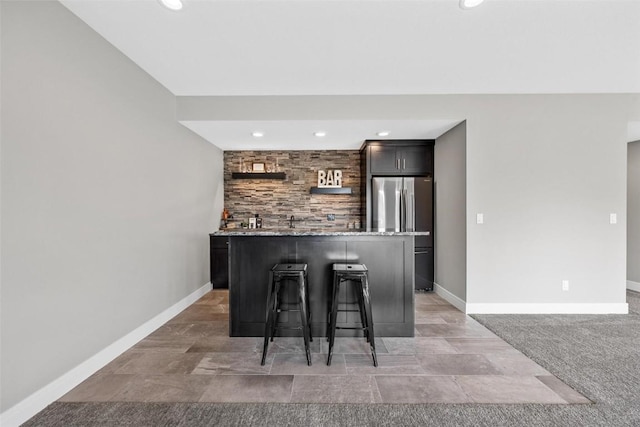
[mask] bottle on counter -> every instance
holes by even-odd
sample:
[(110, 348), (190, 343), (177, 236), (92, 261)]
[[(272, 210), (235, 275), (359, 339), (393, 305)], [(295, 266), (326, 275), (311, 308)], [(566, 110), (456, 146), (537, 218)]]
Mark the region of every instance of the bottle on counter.
[(262, 218), (259, 217), (259, 214), (255, 214), (256, 229), (257, 228), (262, 228), (263, 221)]
[(220, 223), (220, 227), (218, 228), (222, 229), (227, 228), (229, 215), (227, 208), (224, 208), (222, 213)]

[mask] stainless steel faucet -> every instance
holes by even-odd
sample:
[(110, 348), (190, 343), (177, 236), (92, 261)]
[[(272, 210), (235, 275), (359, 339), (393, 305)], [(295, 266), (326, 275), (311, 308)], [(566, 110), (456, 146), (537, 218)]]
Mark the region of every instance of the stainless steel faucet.
[(294, 222), (295, 220), (294, 215), (291, 215), (289, 222), (290, 224), (289, 223), (289, 228), (295, 228)]

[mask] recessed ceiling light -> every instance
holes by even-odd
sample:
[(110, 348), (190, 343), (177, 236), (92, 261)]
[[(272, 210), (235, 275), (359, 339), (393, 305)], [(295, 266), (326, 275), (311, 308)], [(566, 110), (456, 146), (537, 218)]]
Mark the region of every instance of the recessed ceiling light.
[(388, 131), (381, 131), (377, 133), (377, 136), (383, 137), (386, 136), (387, 136), (391, 133)]
[(253, 133), (252, 131), (252, 136), (258, 138), (263, 137), (264, 135), (264, 133), (259, 131), (254, 131)]
[(183, 5), (182, 0), (159, 0), (162, 5), (171, 10), (177, 11), (182, 9)]
[(314, 135), (317, 137), (322, 137), (326, 136), (326, 132), (322, 131), (319, 131), (314, 133)]
[(470, 9), (475, 7), (481, 4), (484, 0), (460, 0), (460, 8), (465, 9)]

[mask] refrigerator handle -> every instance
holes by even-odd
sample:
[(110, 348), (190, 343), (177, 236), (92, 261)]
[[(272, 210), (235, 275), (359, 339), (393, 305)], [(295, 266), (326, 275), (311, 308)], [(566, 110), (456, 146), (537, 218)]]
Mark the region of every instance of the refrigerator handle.
[(408, 230), (406, 230), (407, 224), (407, 193), (406, 189), (403, 189), (401, 193), (402, 194), (401, 199), (401, 224), (400, 231), (404, 232)]
[(397, 204), (395, 205), (396, 211), (396, 216), (394, 224), (393, 231), (397, 231), (395, 232), (401, 231), (402, 218), (403, 212), (402, 205), (402, 201), (403, 197), (402, 190), (398, 191), (396, 191), (397, 200)]
[(415, 209), (413, 195), (410, 191), (406, 189), (404, 190), (405, 196), (405, 201), (404, 206), (405, 210), (404, 225), (403, 231), (415, 231)]

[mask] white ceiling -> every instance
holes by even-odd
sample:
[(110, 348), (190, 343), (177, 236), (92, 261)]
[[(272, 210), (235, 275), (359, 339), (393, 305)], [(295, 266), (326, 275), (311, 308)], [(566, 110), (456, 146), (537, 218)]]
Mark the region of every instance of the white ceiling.
[[(435, 139), (459, 123), (459, 120), (371, 120), (313, 121), (298, 120), (294, 121), (180, 121), (186, 126), (223, 150), (279, 150), (330, 149), (349, 150), (359, 149), (365, 139)], [(257, 138), (252, 136), (253, 130), (265, 133), (263, 137)], [(389, 131), (389, 136), (381, 137), (377, 136), (378, 131)], [(318, 131), (327, 132), (325, 137), (317, 137), (313, 134)]]
[[(157, 0), (60, 0), (64, 5), (177, 96), (432, 94), (522, 93), (640, 93), (640, 0), (487, 0), (480, 7), (470, 10), (459, 9), (457, 0), (186, 0), (183, 11), (174, 12), (162, 7)], [(249, 122), (244, 133), (234, 123), (188, 123), (189, 127), (220, 147), (251, 143), (241, 138), (254, 130)], [(418, 131), (424, 133), (433, 132), (428, 121)], [(345, 144), (328, 136), (325, 144)], [(281, 133), (294, 137), (292, 129)], [(290, 121), (278, 125), (295, 127)], [(239, 140), (229, 140), (237, 131)]]

